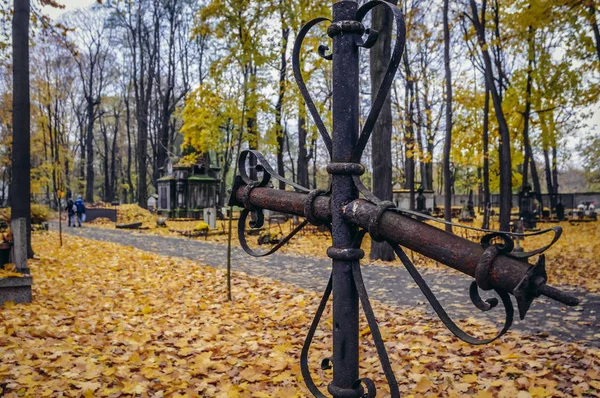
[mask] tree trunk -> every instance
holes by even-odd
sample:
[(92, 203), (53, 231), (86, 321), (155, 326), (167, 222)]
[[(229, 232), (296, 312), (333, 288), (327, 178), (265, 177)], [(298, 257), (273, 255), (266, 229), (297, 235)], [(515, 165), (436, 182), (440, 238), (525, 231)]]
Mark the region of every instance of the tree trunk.
[[(170, 123), (175, 106), (179, 99), (175, 97), (175, 77), (177, 72), (176, 67), (175, 35), (177, 28), (177, 21), (179, 6), (177, 0), (164, 4), (168, 23), (167, 60), (167, 67), (166, 88), (164, 93), (161, 92), (160, 86), (161, 78), (157, 79), (158, 92), (161, 100), (159, 135), (157, 142), (157, 153), (155, 165), (153, 172), (153, 183), (156, 189), (159, 176), (159, 169), (165, 166), (168, 155), (170, 144)], [(160, 56), (158, 56), (156, 61), (160, 61)]]
[(523, 141), (525, 152), (523, 168), (523, 179), (522, 188), (529, 184), (528, 172), (531, 171), (531, 178), (537, 198), (540, 203), (542, 202), (541, 189), (535, 160), (532, 149), (531, 142), (529, 136), (529, 128), (531, 116), (531, 104), (532, 84), (533, 78), (532, 74), (535, 61), (535, 36), (535, 32), (531, 26), (528, 28), (529, 32), (529, 41), (527, 81), (526, 88), (526, 106), (524, 114)]
[(531, 108), (532, 77), (534, 58), (535, 60), (534, 39), (534, 32), (532, 26), (528, 26), (528, 63), (527, 76), (526, 89), (525, 110), (523, 114), (524, 122), (523, 133), (524, 157), (522, 185), (523, 191), (528, 184), (528, 174), (529, 162), (533, 159), (529, 137), (529, 128)]
[(11, 203), (11, 221), (22, 218), (26, 219), (27, 229), (28, 258), (33, 258), (33, 250), (31, 244), (31, 227), (30, 206), (31, 202), (30, 175), (30, 84), (29, 61), (29, 34), (30, 0), (15, 0), (12, 27), (13, 64), (13, 113), (12, 172), (12, 181), (10, 189)]
[(283, 132), (285, 140), (285, 144), (287, 149), (287, 153), (289, 160), (289, 165), (291, 169), (291, 175), (292, 173), (291, 179), (292, 181), (297, 182), (297, 175), (295, 170), (294, 159), (291, 152), (290, 140), (290, 136), (287, 130), (287, 128), (285, 128)]
[(126, 127), (127, 137), (127, 183), (129, 186), (128, 193), (129, 197), (125, 199), (127, 203), (132, 203), (134, 200), (134, 189), (132, 177), (132, 148), (131, 125), (131, 113), (130, 108), (129, 93), (127, 93), (125, 97), (126, 119), (125, 123)]
[(409, 190), (409, 206), (410, 210), (414, 210), (414, 195), (415, 191), (414, 186), (414, 173), (415, 169), (414, 154), (414, 103), (415, 99), (414, 90), (414, 84), (409, 62), (408, 57), (408, 48), (405, 48), (403, 59), (403, 61), (405, 68), (406, 82), (405, 97), (408, 121), (405, 130), (405, 184), (405, 188)]
[(89, 203), (94, 203), (94, 187), (95, 181), (94, 158), (94, 146), (93, 148), (94, 140), (93, 130), (94, 128), (94, 106), (93, 98), (88, 98), (86, 110), (87, 112), (87, 125), (85, 145), (86, 151), (86, 185), (85, 200)]
[[(246, 123), (246, 130), (249, 149), (256, 150), (258, 149), (259, 137), (256, 124), (257, 124), (256, 92), (256, 76), (257, 70), (251, 63), (247, 66), (248, 74), (249, 88), (246, 89), (249, 91), (250, 101), (245, 100), (247, 104), (252, 104), (247, 108), (248, 116)], [(253, 180), (257, 180), (256, 159), (251, 157), (249, 161), (250, 177)]]
[[(416, 125), (416, 135), (417, 151), (419, 155), (419, 162), (420, 182), (421, 188), (425, 189), (427, 184), (424, 157), (425, 149), (424, 151), (425, 146), (423, 142), (423, 136), (422, 131), (424, 123), (423, 122), (423, 115), (421, 109), (419, 97), (419, 91), (418, 80), (415, 83), (415, 94), (416, 92), (415, 100), (417, 116), (418, 121)], [(391, 140), (390, 142), (390, 150), (391, 148)]]
[(490, 211), (491, 203), (490, 186), (489, 163), (489, 121), (490, 99), (490, 95), (488, 86), (486, 81), (485, 86), (484, 118), (483, 123), (483, 200), (484, 214), (482, 228), (486, 229), (490, 229)]
[(78, 125), (78, 129), (79, 135), (78, 137), (80, 154), (80, 160), (78, 164), (79, 174), (79, 180), (81, 181), (85, 180), (85, 174), (86, 160), (85, 162), (86, 154), (86, 144), (85, 146), (86, 128), (85, 121), (83, 115), (80, 116), (80, 112), (77, 112)]
[[(392, 124), (391, 100), (389, 94), (384, 103), (372, 134), (373, 194), (382, 200), (389, 201), (393, 200), (392, 187), (392, 169), (391, 146)], [(392, 15), (386, 7), (378, 7), (372, 10), (372, 28), (379, 32), (379, 37), (375, 45), (370, 52), (371, 100), (374, 102), (386, 72), (391, 55), (391, 32), (393, 20)], [(376, 242), (372, 239), (370, 255), (371, 260), (393, 261), (395, 257), (394, 251), (387, 242)]]
[(430, 156), (430, 160), (425, 164), (426, 179), (427, 183), (424, 189), (432, 190), (434, 189), (433, 176), (433, 165), (434, 167), (433, 158), (434, 150), (435, 146), (433, 140), (427, 139), (427, 152)]
[(64, 166), (65, 168), (65, 181), (66, 193), (66, 197), (70, 197), (72, 196), (71, 192), (70, 181), (71, 177), (70, 176), (70, 165), (68, 157), (65, 156)]
[(594, 35), (595, 42), (596, 46), (596, 49), (599, 61), (600, 61), (600, 28), (599, 30), (596, 14), (595, 4), (595, 0), (591, 0), (589, 2), (590, 25), (591, 24)]
[(317, 144), (318, 142), (315, 137), (311, 142), (311, 148), (310, 153), (311, 153), (310, 157), (312, 158), (312, 177), (313, 181), (312, 184), (312, 189), (317, 189), (317, 157), (316, 152), (317, 154)]
[[(446, 101), (445, 120), (446, 118), (446, 135), (444, 145), (444, 157), (443, 161), (444, 177), (444, 214), (446, 222), (452, 222), (452, 216), (451, 206), (452, 202), (452, 191), (450, 163), (450, 158), (452, 143), (452, 81), (450, 63), (450, 34), (448, 17), (449, 9), (449, 0), (444, 0), (443, 16), (444, 42), (444, 63), (445, 69)], [(452, 225), (446, 224), (444, 229), (448, 232), (452, 233)]]
[(543, 149), (545, 164), (545, 171), (547, 190), (548, 194), (552, 195), (554, 192), (552, 173), (551, 166), (548, 149)]
[(116, 191), (117, 171), (117, 164), (118, 150), (117, 141), (119, 129), (119, 120), (120, 118), (118, 114), (115, 114), (115, 125), (112, 146), (111, 152), (110, 179), (110, 194), (109, 198), (110, 202), (114, 201), (119, 192)]
[(109, 165), (110, 161), (110, 150), (108, 136), (107, 128), (104, 122), (100, 121), (100, 127), (104, 144), (104, 156), (103, 160), (104, 178), (104, 193), (103, 197), (105, 202), (110, 202), (110, 169)]
[(307, 135), (308, 133), (306, 129), (306, 109), (304, 103), (299, 104), (298, 129), (298, 148), (297, 171), (297, 179), (298, 184), (304, 187), (309, 187), (309, 175), (308, 166), (309, 160), (307, 152)]
[(485, 76), (487, 84), (490, 90), (499, 128), (501, 144), (500, 149), (500, 230), (504, 231), (508, 231), (510, 227), (510, 219), (512, 208), (512, 169), (510, 139), (510, 134), (507, 122), (502, 107), (502, 101), (496, 83), (492, 67), (492, 63), (487, 46), (485, 37), (485, 33), (480, 22), (476, 4), (474, 0), (470, 0), (472, 12), (472, 20), (476, 31), (478, 35), (478, 39), (485, 65)]
[[(557, 147), (556, 142), (555, 142), (552, 147), (552, 173), (554, 193), (556, 195), (558, 195), (559, 191), (558, 176), (558, 162)], [(553, 197), (552, 207), (556, 207), (556, 197)]]
[[(285, 139), (284, 128), (282, 124), (282, 112), (283, 102), (286, 90), (287, 62), (286, 52), (290, 30), (285, 24), (286, 23), (283, 14), (281, 20), (282, 24), (281, 63), (279, 78), (279, 83), (278, 98), (275, 110), (277, 142), (277, 171), (280, 176), (285, 177), (284, 153), (285, 147)], [(285, 183), (279, 180), (279, 189), (285, 190)]]
[(148, 106), (141, 104), (141, 109), (137, 109), (138, 115), (137, 114), (138, 126), (138, 146), (137, 144), (138, 152), (137, 156), (138, 164), (138, 180), (137, 199), (138, 205), (144, 208), (147, 206), (147, 175), (148, 127)]

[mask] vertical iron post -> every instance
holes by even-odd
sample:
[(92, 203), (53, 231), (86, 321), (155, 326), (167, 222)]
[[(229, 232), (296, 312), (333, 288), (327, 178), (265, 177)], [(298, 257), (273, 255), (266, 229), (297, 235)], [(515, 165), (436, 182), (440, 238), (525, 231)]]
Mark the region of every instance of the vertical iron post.
[(229, 217), (228, 224), (229, 228), (228, 233), (227, 261), (227, 275), (226, 273), (227, 281), (227, 300), (232, 302), (231, 283), (231, 262), (232, 240), (232, 230), (233, 210), (233, 206), (229, 206)]
[[(353, 281), (352, 270), (353, 263), (359, 261), (362, 256), (359, 250), (353, 250), (353, 242), (357, 232), (357, 228), (343, 219), (342, 208), (349, 203), (358, 198), (358, 192), (353, 183), (352, 175), (337, 173), (334, 167), (329, 167), (328, 171), (332, 174), (332, 197), (331, 201), (332, 221), (332, 246), (328, 251), (328, 255), (333, 261), (333, 381), (329, 387), (329, 392), (336, 398), (342, 396), (341, 390), (351, 389), (352, 385), (359, 377), (358, 356), (359, 350), (359, 331), (358, 294)], [(344, 0), (333, 4), (333, 22), (328, 33), (333, 39), (333, 149), (332, 158), (333, 164), (351, 162), (352, 153), (357, 143), (359, 130), (359, 51), (355, 41), (358, 32), (353, 32), (349, 21), (355, 22), (355, 16), (358, 5), (354, 0)]]

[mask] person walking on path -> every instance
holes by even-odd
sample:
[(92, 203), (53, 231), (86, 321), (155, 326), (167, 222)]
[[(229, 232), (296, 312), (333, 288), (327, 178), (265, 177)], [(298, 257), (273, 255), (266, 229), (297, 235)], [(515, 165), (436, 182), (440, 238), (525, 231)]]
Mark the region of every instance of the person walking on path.
[(81, 225), (82, 221), (85, 221), (85, 207), (84, 202), (81, 196), (80, 194), (75, 202), (76, 209), (77, 213), (78, 225), (79, 227), (83, 226)]
[(75, 227), (75, 222), (74, 218), (77, 208), (72, 199), (70, 197), (67, 202), (66, 208), (68, 219), (68, 226), (71, 227), (71, 226)]

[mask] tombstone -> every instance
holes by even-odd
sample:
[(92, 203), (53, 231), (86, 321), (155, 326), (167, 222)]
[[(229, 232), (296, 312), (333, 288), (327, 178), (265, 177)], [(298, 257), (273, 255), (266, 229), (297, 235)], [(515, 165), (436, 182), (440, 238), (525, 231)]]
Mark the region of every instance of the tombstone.
[(536, 228), (537, 224), (537, 219), (535, 199), (535, 193), (531, 191), (531, 185), (525, 185), (519, 195), (520, 212), (519, 213), (520, 218), (523, 220), (523, 224), (524, 228), (528, 229), (532, 229)]
[(471, 214), (471, 209), (470, 209), (468, 204), (463, 206), (460, 212), (459, 218), (459, 222), (473, 222), (474, 218)]
[(474, 204), (473, 195), (473, 190), (470, 190), (469, 193), (469, 198), (467, 203), (467, 207), (471, 218), (475, 218)]
[(215, 208), (206, 208), (208, 209), (203, 209), (203, 220), (209, 225), (211, 229), (215, 229), (216, 227), (217, 213), (217, 209)]
[(26, 274), (30, 272), (27, 265), (27, 236), (26, 219), (22, 218), (11, 221), (11, 229), (13, 232), (13, 237), (14, 241), (12, 254), (13, 262), (15, 263), (17, 272), (27, 275), (23, 277), (0, 278), (0, 306), (6, 302), (23, 303), (30, 303), (32, 300), (32, 277)]
[(426, 199), (426, 198), (423, 192), (423, 188), (421, 187), (417, 190), (418, 193), (416, 201), (417, 211), (420, 212), (425, 213), (427, 212)]
[[(524, 250), (521, 245), (521, 242), (522, 238), (518, 235), (516, 235), (515, 239), (515, 243), (516, 245), (512, 252), (515, 252), (520, 253), (524, 252)], [(515, 226), (515, 232), (518, 234), (523, 234), (524, 230), (523, 225), (523, 221), (521, 220), (517, 220)]]
[(556, 211), (557, 219), (560, 221), (564, 220), (565, 216), (565, 207), (561, 200), (556, 206)]
[(585, 216), (590, 218), (592, 219), (596, 219), (597, 215), (595, 211), (595, 203), (593, 202), (586, 202)]
[(151, 211), (157, 209), (158, 199), (158, 195), (154, 194), (147, 199), (147, 209)]
[[(398, 208), (403, 209), (409, 209), (410, 207), (411, 195), (410, 190), (402, 188), (401, 189), (399, 184), (395, 184), (393, 191), (393, 201)], [(423, 190), (424, 202), (424, 212), (428, 211), (435, 208), (435, 194), (433, 190)], [(419, 197), (417, 196), (416, 200), (418, 201)], [(418, 203), (416, 203), (417, 207), (418, 209)]]
[(27, 263), (27, 225), (25, 217), (11, 221), (11, 229), (13, 233), (13, 238), (14, 242), (12, 255), (13, 261), (16, 266), (18, 272), (25, 274), (29, 274), (29, 269)]

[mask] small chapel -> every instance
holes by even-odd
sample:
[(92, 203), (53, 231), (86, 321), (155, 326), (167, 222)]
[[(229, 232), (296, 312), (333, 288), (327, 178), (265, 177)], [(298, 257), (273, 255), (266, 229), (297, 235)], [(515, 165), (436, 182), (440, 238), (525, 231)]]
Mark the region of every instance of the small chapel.
[(202, 219), (204, 209), (215, 208), (219, 202), (220, 168), (212, 165), (208, 154), (198, 155), (194, 163), (184, 162), (180, 157), (172, 157), (167, 159), (165, 166), (160, 169), (161, 175), (157, 182), (158, 188), (158, 199), (157, 210), (158, 214), (169, 219), (178, 218)]

